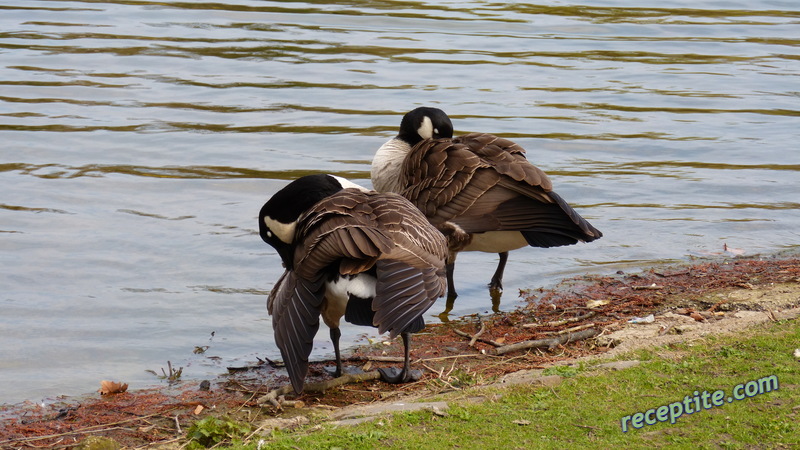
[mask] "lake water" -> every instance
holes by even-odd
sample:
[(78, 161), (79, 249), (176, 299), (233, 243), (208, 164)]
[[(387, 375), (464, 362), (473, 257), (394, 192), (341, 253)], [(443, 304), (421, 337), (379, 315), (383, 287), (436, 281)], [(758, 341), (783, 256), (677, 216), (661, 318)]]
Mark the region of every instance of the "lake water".
[[(518, 289), (548, 286), (567, 276), (628, 270), (722, 253), (751, 255), (798, 248), (800, 225), (800, 3), (793, 1), (640, 2), (587, 0), (579, 3), (341, 1), (75, 1), (2, 0), (0, 10), (0, 404), (93, 392), (102, 379), (120, 380), (138, 389), (161, 382), (146, 369), (160, 371), (168, 362), (184, 368), (183, 379), (203, 379), (264, 357), (278, 358), (265, 306), (266, 296), (281, 272), (278, 256), (257, 235), (257, 213), (265, 200), (288, 181), (306, 173), (331, 172), (369, 187), (369, 164), (376, 149), (396, 133), (402, 114), (419, 105), (439, 106), (452, 117), (457, 134), (482, 130), (513, 139), (527, 148), (529, 159), (550, 174), (556, 190), (606, 235), (594, 243), (554, 249), (524, 249), (511, 253), (500, 310), (515, 308)], [(486, 287), (497, 255), (461, 254), (456, 270), (458, 299), (451, 317), (492, 310)], [(326, 357), (331, 349), (323, 326), (313, 358)], [(373, 330), (350, 327), (344, 330), (346, 344)], [(444, 310), (443, 300), (429, 311), (429, 322)], [(207, 346), (206, 354), (193, 354), (195, 346)]]

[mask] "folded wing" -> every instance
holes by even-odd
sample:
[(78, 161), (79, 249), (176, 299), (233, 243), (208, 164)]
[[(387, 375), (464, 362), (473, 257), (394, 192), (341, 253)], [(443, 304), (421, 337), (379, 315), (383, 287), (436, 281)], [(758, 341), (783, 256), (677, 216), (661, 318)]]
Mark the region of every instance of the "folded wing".
[(521, 147), (511, 141), (487, 133), (471, 133), (453, 139), (425, 140), (414, 146), (404, 164), (403, 177), (407, 187), (402, 194), (412, 200), (435, 226), (450, 221), (457, 224), (468, 233), (495, 231), (521, 231), (530, 245), (544, 247), (574, 244), (579, 241), (589, 242), (603, 235), (590, 224), (552, 190), (552, 185), (546, 174), (527, 160)]
[(377, 280), (376, 295), (373, 301), (373, 308), (375, 312), (374, 325), (378, 327), (380, 333), (389, 332), (391, 339), (403, 332), (416, 332), (424, 328), (424, 321), (422, 315), (433, 305), (437, 298), (445, 294), (444, 272), (433, 267), (421, 269), (398, 260), (380, 260), (377, 264)]
[(294, 271), (285, 271), (270, 293), (267, 307), (272, 320), (276, 343), (286, 366), (294, 390), (298, 393), (302, 391), (303, 383), (308, 370), (308, 359), (313, 346), (313, 339), (319, 328), (320, 309), (324, 295), (325, 286), (323, 277), (319, 276), (312, 280), (300, 278)]

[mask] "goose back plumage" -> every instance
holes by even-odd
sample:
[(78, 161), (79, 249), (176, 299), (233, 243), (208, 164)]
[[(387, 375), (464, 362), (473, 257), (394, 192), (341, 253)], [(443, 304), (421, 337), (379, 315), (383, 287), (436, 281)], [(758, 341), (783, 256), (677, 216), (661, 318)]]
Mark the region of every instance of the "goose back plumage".
[(525, 158), (525, 150), (514, 142), (486, 133), (471, 133), (451, 139), (424, 139), (411, 148), (398, 175), (404, 188), (400, 193), (417, 206), (435, 226), (451, 221), (469, 234), (493, 231), (521, 231), (531, 246), (548, 247), (573, 244), (579, 241), (589, 242), (602, 236), (601, 232), (595, 228), (553, 191), (549, 177)]
[[(290, 254), (291, 261), (284, 262), (287, 268), (272, 290), (268, 299), (268, 312), (272, 316), (276, 342), (284, 359), (295, 391), (300, 393), (308, 368), (308, 361), (321, 314), (328, 327), (337, 328), (341, 317), (360, 325), (368, 324), (377, 327), (380, 333), (388, 332), (392, 338), (399, 334), (419, 331), (424, 325), (422, 316), (445, 291), (444, 262), (447, 255), (447, 245), (444, 236), (428, 222), (421, 212), (400, 195), (346, 188), (320, 200), (299, 216), (294, 224), (293, 249)], [(373, 298), (353, 298), (343, 310), (331, 304), (333, 299), (332, 286), (340, 280), (349, 280), (366, 274), (375, 280)]]

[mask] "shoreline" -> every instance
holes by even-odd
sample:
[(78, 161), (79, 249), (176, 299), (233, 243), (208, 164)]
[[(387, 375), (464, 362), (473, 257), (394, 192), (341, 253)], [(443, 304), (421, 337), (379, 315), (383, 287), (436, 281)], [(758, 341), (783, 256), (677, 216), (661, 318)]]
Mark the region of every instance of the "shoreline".
[[(608, 358), (641, 346), (651, 346), (714, 333), (732, 333), (800, 306), (800, 260), (793, 255), (781, 255), (741, 257), (646, 268), (639, 272), (584, 276), (564, 280), (552, 289), (533, 289), (518, 310), (484, 317), (468, 316), (453, 322), (430, 325), (412, 340), (412, 364), (425, 372), (422, 381), (394, 387), (374, 380), (329, 390), (323, 394), (307, 392), (297, 397), (306, 409), (343, 409), (353, 405), (373, 404), (403, 398), (433, 395), (432, 386), (446, 387), (467, 378), (478, 385), (496, 382), (514, 374), (590, 359)], [(210, 391), (200, 390), (199, 380), (106, 396), (88, 394), (42, 407), (32, 403), (0, 406), (0, 446), (74, 445), (90, 435), (106, 436), (124, 445), (132, 447), (179, 441), (190, 424), (209, 415), (244, 415), (266, 419), (288, 414), (268, 405), (259, 405), (256, 399), (287, 382), (286, 376), (276, 376), (268, 363), (220, 376), (211, 382)], [(346, 365), (358, 365), (365, 371), (390, 364), (384, 361), (402, 355), (402, 346), (397, 341), (356, 347), (345, 361)], [(496, 354), (501, 346), (527, 341), (547, 339), (580, 327), (597, 330), (590, 338), (546, 348), (540, 348)], [(322, 361), (312, 364), (307, 382), (329, 379), (323, 368), (331, 362)], [(628, 323), (635, 318), (641, 323)]]

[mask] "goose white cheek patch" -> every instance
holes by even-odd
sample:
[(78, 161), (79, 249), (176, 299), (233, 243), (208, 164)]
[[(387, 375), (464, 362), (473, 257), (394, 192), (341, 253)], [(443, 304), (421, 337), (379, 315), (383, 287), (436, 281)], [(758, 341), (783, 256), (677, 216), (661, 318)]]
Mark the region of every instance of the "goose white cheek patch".
[(296, 222), (286, 224), (270, 218), (268, 215), (264, 219), (264, 223), (274, 235), (283, 242), (289, 244), (293, 243), (296, 224)]
[(433, 137), (434, 129), (431, 119), (427, 116), (424, 116), (421, 126), (417, 129), (418, 135), (424, 139), (430, 139)]

